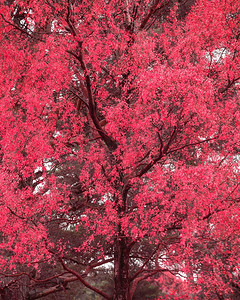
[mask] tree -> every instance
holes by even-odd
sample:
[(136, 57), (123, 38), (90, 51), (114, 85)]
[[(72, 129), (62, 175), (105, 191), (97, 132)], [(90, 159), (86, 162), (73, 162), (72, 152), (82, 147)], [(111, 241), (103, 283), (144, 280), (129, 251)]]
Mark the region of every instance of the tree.
[(1, 110), (0, 114), (1, 150), (1, 198), (2, 216), (0, 224), (1, 240), (2, 298), (36, 299), (71, 287), (71, 282), (79, 282), (81, 288), (87, 288), (89, 297), (118, 300), (137, 299), (141, 289), (142, 299), (168, 299), (195, 298), (228, 299), (239, 292), (239, 158), (239, 36), (239, 2), (234, 0), (219, 1), (129, 0), (75, 0), (27, 0), (11, 1), (1, 1), (1, 74)]

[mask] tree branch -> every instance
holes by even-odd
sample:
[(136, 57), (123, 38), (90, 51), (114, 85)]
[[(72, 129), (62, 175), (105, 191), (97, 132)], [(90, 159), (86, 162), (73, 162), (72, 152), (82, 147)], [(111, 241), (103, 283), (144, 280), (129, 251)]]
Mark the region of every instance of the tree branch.
[(230, 78), (228, 78), (228, 85), (227, 83), (226, 87), (220, 88), (218, 92), (222, 94), (223, 93), (225, 93), (233, 84), (234, 86), (234, 83), (240, 79), (240, 77), (237, 77), (237, 78), (230, 80)]
[(71, 32), (74, 37), (77, 35), (76, 32), (76, 31), (73, 24), (72, 25), (71, 15), (72, 17), (72, 12), (70, 0), (68, 0), (67, 15), (66, 20), (68, 25)]
[(29, 294), (29, 298), (30, 300), (37, 299), (41, 298), (53, 293), (67, 289), (66, 288), (68, 283), (73, 282), (78, 280), (79, 279), (75, 276), (69, 276), (61, 279), (60, 277), (59, 277), (61, 280), (60, 284), (58, 284), (54, 286), (43, 290), (44, 291), (38, 292), (30, 292)]
[(113, 258), (109, 259), (107, 259), (94, 264), (89, 265), (89, 266), (91, 269), (99, 266), (113, 261), (115, 259)]
[[(37, 283), (44, 283), (48, 281), (50, 281), (54, 279), (63, 277), (66, 278), (70, 278), (68, 277), (67, 277), (62, 276), (66, 274), (69, 272), (63, 272), (59, 274), (49, 277), (45, 279), (36, 279), (31, 276), (30, 273), (25, 272), (21, 272), (21, 273), (12, 274), (0, 273), (1, 276), (6, 277), (14, 277), (12, 278), (17, 277), (26, 276), (31, 280)], [(76, 278), (75, 276), (74, 278)]]
[(157, 251), (159, 248), (160, 244), (158, 244), (156, 248), (149, 256), (138, 271), (130, 278), (130, 281), (133, 281), (138, 275), (144, 271), (144, 268), (146, 265), (154, 255)]
[[(218, 208), (215, 210), (211, 212), (209, 208), (209, 210), (208, 214), (203, 217), (202, 220), (204, 220), (208, 219), (213, 215), (220, 212), (224, 211), (230, 208), (232, 204), (237, 202), (232, 202), (232, 203), (225, 208), (218, 209)], [(238, 183), (235, 187), (228, 195), (225, 200), (225, 201), (229, 201), (228, 200), (238, 187), (240, 183)], [(236, 201), (238, 202), (240, 201)]]
[(181, 147), (177, 148), (174, 149), (168, 152), (167, 153), (167, 154), (175, 152), (179, 150), (181, 150), (187, 147), (201, 144), (209, 141), (214, 140), (218, 138), (218, 135), (217, 137), (211, 138), (201, 141), (188, 144), (185, 145)]
[(96, 293), (100, 295), (104, 298), (108, 300), (111, 300), (111, 297), (103, 292), (97, 288), (91, 285), (87, 282), (84, 279), (79, 273), (73, 270), (66, 266), (66, 264), (64, 263), (62, 258), (58, 257), (59, 260), (65, 270), (77, 277), (78, 280), (85, 286)]
[(65, 288), (63, 284), (58, 284), (60, 285), (56, 285), (52, 287), (46, 289), (40, 292), (34, 292), (36, 293), (30, 292), (29, 291), (28, 298), (30, 300), (32, 300), (41, 298), (53, 293), (60, 291), (65, 290)]
[(135, 176), (140, 177), (146, 173), (166, 154), (168, 150), (176, 136), (177, 132), (177, 128), (175, 126), (174, 129), (168, 142), (166, 146), (164, 148), (163, 145), (162, 140), (160, 140), (160, 148), (159, 155), (157, 156), (148, 164)]
[(90, 77), (87, 73), (87, 69), (83, 59), (82, 52), (82, 42), (79, 42), (79, 45), (80, 51), (78, 55), (71, 51), (66, 51), (70, 54), (76, 58), (80, 63), (82, 70), (84, 71), (85, 81), (87, 89), (88, 96), (89, 102), (88, 106), (90, 116), (98, 132), (102, 139), (111, 151), (113, 151), (117, 149), (117, 143), (110, 137), (107, 134), (100, 124), (99, 120), (96, 114), (96, 106), (93, 97), (91, 86), (91, 82)]
[(31, 34), (25, 30), (23, 28), (19, 27), (13, 23), (10, 22), (6, 20), (4, 16), (2, 15), (4, 14), (1, 14), (2, 18), (6, 23), (10, 25), (16, 29), (20, 31), (26, 35), (36, 40), (42, 41), (43, 43), (43, 40), (39, 38), (33, 37), (35, 36)]
[(21, 216), (16, 213), (8, 206), (7, 207), (12, 214), (18, 218), (24, 220), (26, 220), (26, 218)]
[(139, 28), (141, 30), (143, 30), (151, 17), (155, 11), (160, 1), (161, 0), (155, 0), (151, 7), (150, 8), (149, 12), (148, 13), (144, 19), (143, 20)]
[(166, 269), (158, 269), (156, 270), (152, 270), (151, 273), (147, 274), (137, 278), (134, 280), (131, 288), (129, 294), (130, 294), (130, 298), (131, 300), (136, 289), (139, 282), (158, 273), (159, 272), (165, 272), (170, 270)]
[(89, 105), (77, 94), (71, 89), (68, 90), (74, 95), (83, 103), (84, 103), (84, 106), (85, 104), (88, 109), (89, 107)]

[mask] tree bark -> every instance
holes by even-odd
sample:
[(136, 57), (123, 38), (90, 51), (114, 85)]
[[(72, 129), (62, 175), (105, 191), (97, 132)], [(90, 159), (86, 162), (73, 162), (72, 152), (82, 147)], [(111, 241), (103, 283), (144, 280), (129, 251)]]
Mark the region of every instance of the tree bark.
[(114, 277), (115, 289), (114, 293), (113, 300), (132, 300), (130, 299), (129, 286), (129, 248), (127, 244), (126, 237), (121, 237), (116, 241), (114, 257)]

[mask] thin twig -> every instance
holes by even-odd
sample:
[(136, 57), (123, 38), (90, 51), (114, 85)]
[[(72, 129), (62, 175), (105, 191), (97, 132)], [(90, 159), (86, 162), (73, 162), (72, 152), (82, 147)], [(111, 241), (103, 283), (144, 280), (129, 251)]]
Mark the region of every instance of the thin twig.
[(187, 147), (197, 145), (213, 140), (217, 139), (219, 137), (213, 137), (215, 138), (211, 138), (201, 141), (192, 143), (184, 145), (184, 146), (177, 148), (174, 149), (167, 152), (167, 154), (175, 152), (183, 149)]
[(2, 13), (1, 15), (2, 17), (5, 22), (13, 27), (18, 30), (30, 37), (36, 40), (42, 41), (43, 43), (43, 40), (39, 38), (35, 37), (33, 37), (35, 36), (31, 34), (25, 30), (23, 28), (19, 27), (13, 23), (10, 22), (6, 20), (4, 16), (3, 15)]

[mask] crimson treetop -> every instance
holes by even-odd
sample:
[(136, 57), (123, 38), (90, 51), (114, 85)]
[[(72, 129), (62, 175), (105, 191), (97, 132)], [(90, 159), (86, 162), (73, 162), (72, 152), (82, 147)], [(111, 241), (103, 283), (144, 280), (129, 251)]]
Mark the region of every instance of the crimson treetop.
[[(5, 276), (20, 278), (24, 274), (39, 284), (39, 280), (51, 285), (51, 292), (61, 289), (54, 284), (53, 278), (60, 278), (64, 285), (76, 280), (106, 299), (131, 300), (142, 281), (152, 279), (163, 292), (167, 276), (184, 276), (185, 299), (190, 295), (214, 299), (228, 296), (238, 288), (239, 204), (239, 93), (240, 66), (239, 55), (239, 2), (235, 0), (195, 1), (154, 0), (70, 1), (63, 0), (13, 1), (7, 0), (0, 3), (1, 50), (0, 55), (1, 109), (0, 113), (1, 177), (1, 268)], [(106, 263), (111, 263), (107, 270), (114, 281), (114, 290), (101, 289), (92, 280), (92, 273), (101, 274)], [(31, 300), (47, 294), (50, 290), (32, 291), (29, 284), (28, 290)], [(29, 272), (33, 267), (37, 269), (40, 279), (34, 279)], [(164, 293), (174, 299), (174, 291), (169, 287)], [(175, 288), (176, 300), (184, 292)], [(53, 262), (60, 265), (64, 272), (51, 266)], [(48, 277), (43, 274), (43, 266), (49, 270)]]

